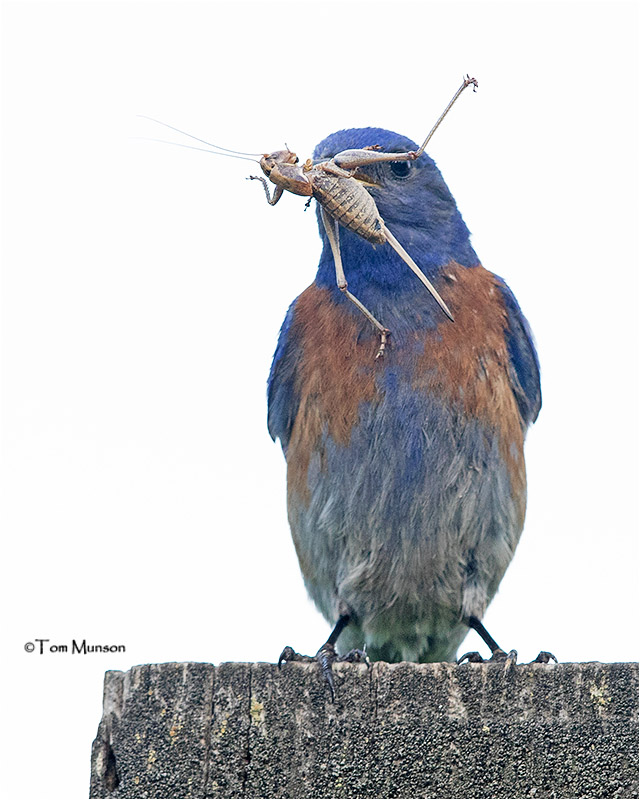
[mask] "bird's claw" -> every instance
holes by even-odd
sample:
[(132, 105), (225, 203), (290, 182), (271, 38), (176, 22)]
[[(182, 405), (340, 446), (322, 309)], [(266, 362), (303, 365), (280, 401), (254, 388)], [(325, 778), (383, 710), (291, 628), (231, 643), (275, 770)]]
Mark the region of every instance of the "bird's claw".
[(371, 668), (371, 662), (366, 652), (366, 644), (362, 649), (354, 648), (342, 656), (338, 657), (336, 661), (352, 663), (366, 663), (367, 668)]
[[(512, 650), (508, 653), (499, 648), (494, 651), (489, 659), (485, 659), (476, 651), (466, 653), (457, 660), (458, 665), (465, 663), (503, 663), (506, 670), (515, 665), (517, 661), (517, 651)], [(535, 659), (531, 663), (539, 663), (546, 664), (552, 661), (558, 664), (558, 659), (551, 653), (547, 651), (541, 651)]]
[(280, 669), (283, 663), (291, 662), (298, 661), (296, 662), (312, 663), (316, 659), (313, 657), (300, 654), (293, 650), (290, 646), (286, 646), (283, 650), (278, 660), (278, 668)]
[(279, 669), (283, 663), (292, 662), (312, 663), (316, 662), (320, 665), (323, 677), (329, 688), (332, 702), (335, 700), (335, 682), (332, 668), (334, 663), (346, 662), (351, 663), (365, 663), (369, 669), (371, 665), (365, 649), (353, 649), (343, 655), (338, 655), (333, 644), (326, 642), (318, 651), (315, 656), (302, 655), (293, 650), (290, 646), (286, 646), (280, 655), (278, 662)]
[(518, 655), (516, 650), (512, 649), (507, 653), (499, 647), (497, 650), (493, 651), (491, 658), (488, 660), (491, 662), (504, 664), (505, 670), (516, 664)]
[(471, 651), (466, 653), (458, 659), (456, 663), (459, 665), (466, 663), (484, 663), (485, 660), (478, 651)]
[(547, 651), (541, 651), (535, 659), (530, 663), (538, 663), (547, 664), (551, 661), (554, 661), (556, 664), (559, 663), (557, 658), (551, 653)]
[(457, 664), (470, 663), (500, 663), (504, 664), (506, 669), (515, 664), (517, 660), (517, 651), (512, 650), (508, 653), (500, 648), (496, 648), (489, 659), (485, 659), (476, 651), (466, 653), (458, 659)]
[(315, 657), (321, 667), (324, 678), (329, 687), (331, 696), (332, 703), (335, 699), (335, 684), (332, 667), (334, 663), (366, 663), (368, 668), (371, 666), (370, 661), (366, 653), (366, 649), (353, 649), (343, 655), (338, 655), (334, 646), (327, 641), (319, 650)]
[(319, 649), (315, 657), (320, 665), (324, 679), (329, 688), (332, 702), (335, 700), (335, 685), (332, 668), (333, 663), (337, 660), (337, 654), (333, 645), (327, 642)]

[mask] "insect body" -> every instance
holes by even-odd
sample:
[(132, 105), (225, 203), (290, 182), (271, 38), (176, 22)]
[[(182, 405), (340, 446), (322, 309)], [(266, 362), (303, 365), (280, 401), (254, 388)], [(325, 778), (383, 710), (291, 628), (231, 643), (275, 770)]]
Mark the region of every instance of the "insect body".
[[(375, 245), (389, 244), (417, 276), (430, 292), (444, 313), (453, 321), (451, 313), (438, 293), (419, 267), (387, 227), (369, 190), (378, 186), (361, 168), (381, 163), (412, 161), (418, 159), (441, 122), (464, 89), (471, 85), (477, 87), (477, 81), (467, 76), (419, 148), (411, 151), (386, 153), (374, 144), (366, 148), (345, 150), (336, 154), (333, 158), (315, 163), (310, 159), (300, 165), (298, 155), (288, 149), (262, 155), (259, 162), (264, 174), (275, 186), (272, 196), (265, 176), (250, 176), (251, 180), (261, 180), (269, 205), (275, 205), (285, 191), (315, 199), (321, 207), (321, 215), (334, 258), (337, 286), (377, 329), (381, 339), (376, 358), (383, 357), (390, 332), (349, 290), (342, 262), (338, 230), (341, 225)], [(223, 152), (219, 154), (243, 158), (257, 154), (241, 153), (214, 145), (190, 134), (185, 135)], [(159, 123), (183, 134), (181, 130), (165, 123)]]
[(340, 253), (339, 232), (340, 225), (357, 234), (373, 244), (389, 244), (413, 271), (431, 293), (444, 313), (453, 321), (451, 313), (436, 290), (418, 266), (386, 226), (368, 189), (377, 185), (359, 168), (381, 163), (411, 161), (419, 158), (436, 129), (457, 98), (468, 85), (477, 86), (477, 81), (467, 76), (443, 113), (419, 149), (400, 153), (383, 153), (374, 145), (367, 148), (342, 151), (329, 160), (314, 164), (310, 159), (300, 166), (298, 156), (288, 149), (264, 155), (259, 161), (263, 172), (276, 187), (272, 196), (264, 176), (251, 176), (252, 180), (262, 181), (269, 205), (275, 205), (285, 191), (315, 199), (321, 207), (321, 215), (333, 254), (338, 287), (378, 330), (381, 340), (376, 358), (383, 357), (390, 331), (349, 291)]
[(356, 178), (332, 174), (328, 167), (329, 162), (323, 162), (317, 168), (317, 173), (314, 179), (314, 195), (323, 208), (335, 221), (374, 244), (384, 244), (386, 240), (383, 222), (373, 198)]
[[(350, 230), (375, 244), (382, 244), (387, 241), (383, 231), (383, 223), (374, 200), (359, 181), (367, 181), (366, 176), (354, 177), (354, 170), (349, 171), (339, 166), (338, 160), (343, 154), (339, 154), (329, 161), (324, 161), (314, 165), (310, 159), (302, 165), (298, 165), (299, 160), (295, 153), (285, 150), (263, 156), (260, 162), (263, 171), (276, 186), (273, 196), (270, 195), (267, 183), (263, 177), (250, 176), (254, 180), (263, 182), (268, 201), (272, 205), (276, 204), (285, 190), (304, 196), (314, 197), (331, 217)], [(360, 152), (365, 154), (365, 161), (372, 149), (359, 151), (344, 151), (344, 155)]]

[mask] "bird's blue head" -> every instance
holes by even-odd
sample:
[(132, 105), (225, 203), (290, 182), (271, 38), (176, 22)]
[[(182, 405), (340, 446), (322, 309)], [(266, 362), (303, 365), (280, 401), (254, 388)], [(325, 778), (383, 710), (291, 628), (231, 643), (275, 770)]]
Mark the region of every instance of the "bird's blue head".
[[(470, 243), (470, 234), (457, 208), (455, 201), (435, 163), (427, 154), (423, 153), (417, 160), (374, 164), (358, 169), (370, 177), (375, 184), (369, 190), (386, 225), (413, 257), (425, 273), (435, 274), (441, 267), (453, 261), (465, 266), (477, 265), (479, 260)], [(404, 152), (418, 149), (416, 143), (406, 137), (381, 128), (344, 129), (332, 134), (319, 143), (314, 152), (314, 162), (330, 159), (344, 150), (377, 146), (383, 152)], [(376, 248), (376, 256), (372, 256), (372, 244), (341, 227), (340, 236), (348, 279), (353, 279), (353, 265), (361, 264), (360, 273), (373, 259), (375, 263), (367, 278), (375, 282), (388, 283), (394, 273), (395, 255), (389, 248)], [(322, 262), (333, 262), (321, 221), (320, 228), (325, 247)]]

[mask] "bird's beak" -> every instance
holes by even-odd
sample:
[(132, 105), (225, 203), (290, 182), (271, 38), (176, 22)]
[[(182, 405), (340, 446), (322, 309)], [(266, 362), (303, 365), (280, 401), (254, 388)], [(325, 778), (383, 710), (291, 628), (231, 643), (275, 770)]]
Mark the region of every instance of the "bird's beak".
[(355, 180), (366, 188), (378, 187), (381, 185), (375, 181), (369, 176), (363, 172), (356, 171), (352, 176)]

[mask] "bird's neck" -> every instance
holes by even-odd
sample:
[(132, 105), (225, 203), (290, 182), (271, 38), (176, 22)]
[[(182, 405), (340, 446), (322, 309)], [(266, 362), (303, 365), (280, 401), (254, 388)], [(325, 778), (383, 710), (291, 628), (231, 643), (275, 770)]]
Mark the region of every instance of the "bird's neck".
[[(419, 280), (389, 244), (375, 246), (350, 231), (340, 228), (340, 246), (343, 266), (350, 291), (356, 294), (391, 294), (399, 298), (407, 293), (409, 303), (411, 294), (425, 290)], [(435, 280), (444, 267), (453, 262), (465, 267), (474, 267), (480, 262), (470, 243), (468, 230), (460, 218), (460, 226), (449, 226), (435, 237), (429, 229), (390, 224), (390, 229), (419, 267), (430, 280)], [(318, 285), (329, 288), (335, 287), (336, 279), (333, 255), (327, 239), (323, 234), (323, 250), (316, 279)]]

